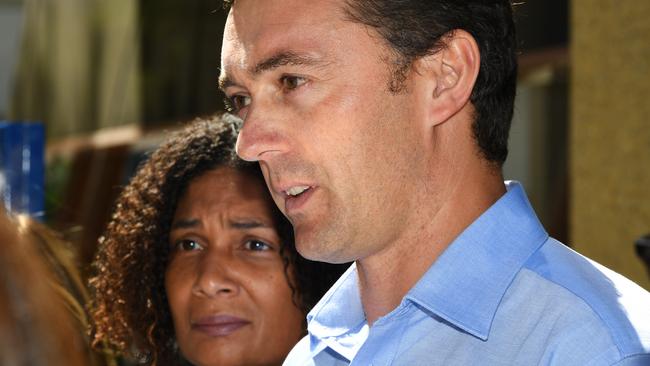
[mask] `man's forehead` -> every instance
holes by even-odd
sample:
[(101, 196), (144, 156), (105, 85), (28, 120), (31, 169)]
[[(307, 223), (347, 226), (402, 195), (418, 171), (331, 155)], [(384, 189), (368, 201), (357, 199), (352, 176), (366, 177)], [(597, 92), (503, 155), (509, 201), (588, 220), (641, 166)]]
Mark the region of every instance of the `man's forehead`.
[(247, 0), (239, 0), (230, 8), (223, 40), (234, 41), (238, 40), (246, 44), (264, 44), (297, 34), (306, 36), (318, 36), (309, 32), (317, 32), (334, 27), (343, 20), (342, 0)]
[(327, 12), (337, 11), (347, 8), (349, 0), (238, 0), (233, 2), (230, 8), (230, 12), (236, 12), (247, 16), (252, 15), (267, 15), (271, 18), (282, 19), (296, 19), (295, 14), (312, 14), (321, 15)]
[[(224, 33), (224, 40), (222, 50), (222, 73), (232, 68), (252, 70), (257, 62), (264, 59), (283, 52), (302, 54), (313, 54), (323, 50), (322, 45), (335, 40), (341, 35), (335, 35), (336, 27), (332, 22), (331, 17), (303, 4), (312, 2), (301, 0), (301, 9), (289, 9), (283, 1), (267, 0), (271, 3), (276, 3), (274, 8), (266, 5), (248, 9), (244, 4), (259, 3), (264, 3), (268, 1), (238, 1), (229, 14)], [(282, 10), (279, 16), (273, 16), (280, 6)], [(342, 18), (338, 14), (334, 14), (340, 22)], [(268, 8), (272, 10), (263, 11)]]

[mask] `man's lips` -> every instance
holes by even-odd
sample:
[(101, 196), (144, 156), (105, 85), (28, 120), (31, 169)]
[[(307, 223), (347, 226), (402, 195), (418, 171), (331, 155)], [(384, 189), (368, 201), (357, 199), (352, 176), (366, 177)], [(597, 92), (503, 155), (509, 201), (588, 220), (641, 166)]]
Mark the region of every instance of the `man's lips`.
[(317, 188), (311, 186), (297, 195), (284, 194), (285, 201), (285, 213), (288, 214), (301, 208), (302, 208), (311, 197)]
[(305, 204), (318, 188), (314, 183), (310, 183), (305, 181), (293, 180), (290, 182), (286, 180), (281, 181), (269, 181), (269, 188), (276, 200), (281, 209), (282, 208), (281, 204), (282, 200), (284, 204), (284, 212), (286, 215), (290, 215), (292, 211), (302, 208)]
[(215, 337), (227, 336), (250, 324), (250, 321), (230, 315), (218, 315), (214, 316), (210, 316), (204, 317), (192, 322), (191, 325), (192, 329), (206, 334)]

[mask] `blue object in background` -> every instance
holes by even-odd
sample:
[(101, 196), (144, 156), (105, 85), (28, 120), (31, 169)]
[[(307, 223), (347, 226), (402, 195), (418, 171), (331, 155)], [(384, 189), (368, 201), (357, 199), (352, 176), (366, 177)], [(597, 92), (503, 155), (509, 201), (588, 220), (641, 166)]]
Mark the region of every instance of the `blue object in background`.
[(0, 121), (0, 199), (8, 211), (16, 213), (24, 213), (41, 219), (44, 212), (44, 149), (45, 141), (44, 126), (40, 123), (16, 122)]

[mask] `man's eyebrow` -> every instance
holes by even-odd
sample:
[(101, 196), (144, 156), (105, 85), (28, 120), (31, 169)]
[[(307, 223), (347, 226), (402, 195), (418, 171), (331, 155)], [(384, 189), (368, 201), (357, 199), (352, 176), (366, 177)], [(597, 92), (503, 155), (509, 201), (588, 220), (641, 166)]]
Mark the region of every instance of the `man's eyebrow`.
[[(254, 76), (258, 75), (263, 72), (287, 65), (300, 66), (321, 66), (325, 64), (324, 61), (316, 57), (306, 54), (302, 54), (291, 51), (281, 51), (259, 62), (250, 70), (250, 74)], [(222, 75), (219, 79), (219, 87), (222, 91), (229, 87), (238, 84), (226, 75)]]
[(218, 85), (219, 89), (223, 91), (227, 88), (234, 85), (237, 85), (233, 80), (228, 77), (228, 76), (223, 75), (219, 77), (218, 81)]
[(181, 219), (172, 223), (171, 230), (192, 228), (198, 226), (199, 226), (200, 222), (198, 219)]
[(284, 51), (275, 54), (259, 62), (252, 70), (252, 75), (257, 75), (263, 72), (287, 65), (299, 66), (304, 65), (310, 66), (317, 65), (322, 65), (323, 61), (307, 54), (301, 54), (290, 51)]

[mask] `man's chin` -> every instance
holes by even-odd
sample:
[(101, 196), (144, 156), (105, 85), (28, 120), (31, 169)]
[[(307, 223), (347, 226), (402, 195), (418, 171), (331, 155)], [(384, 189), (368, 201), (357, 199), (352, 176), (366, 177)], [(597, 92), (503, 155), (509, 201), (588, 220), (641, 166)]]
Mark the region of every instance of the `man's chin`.
[(314, 261), (325, 262), (335, 264), (345, 263), (355, 260), (350, 258), (344, 252), (344, 247), (340, 246), (340, 241), (324, 238), (317, 235), (305, 235), (296, 230), (295, 235), (296, 248), (299, 254), (305, 258)]

